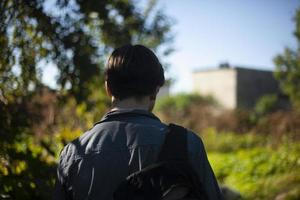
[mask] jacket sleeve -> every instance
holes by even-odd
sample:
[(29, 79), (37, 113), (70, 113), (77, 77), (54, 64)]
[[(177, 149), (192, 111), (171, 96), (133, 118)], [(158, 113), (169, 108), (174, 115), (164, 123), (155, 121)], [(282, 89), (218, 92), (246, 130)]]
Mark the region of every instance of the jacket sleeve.
[(67, 170), (68, 170), (70, 163), (70, 156), (68, 151), (69, 147), (69, 145), (66, 145), (62, 151), (61, 151), (59, 160), (57, 168), (57, 173), (54, 191), (53, 194), (53, 200), (68, 200), (70, 199), (67, 194), (66, 189), (66, 185), (65, 185), (67, 181), (66, 181), (68, 174)]
[(189, 160), (192, 166), (198, 175), (199, 178), (203, 185), (204, 189), (206, 192), (209, 200), (222, 200), (223, 198), (216, 179), (213, 171), (208, 160), (206, 152), (202, 141), (200, 137), (198, 137), (195, 133), (191, 132), (188, 132), (188, 142)]
[(53, 196), (53, 200), (65, 200), (67, 199), (63, 184), (62, 183), (59, 179), (58, 177), (56, 180)]

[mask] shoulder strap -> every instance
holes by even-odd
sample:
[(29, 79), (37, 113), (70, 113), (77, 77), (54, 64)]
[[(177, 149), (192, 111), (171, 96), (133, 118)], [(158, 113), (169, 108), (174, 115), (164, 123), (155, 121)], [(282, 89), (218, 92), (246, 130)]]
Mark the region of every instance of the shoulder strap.
[(166, 134), (165, 140), (161, 148), (157, 161), (166, 161), (173, 160), (171, 161), (178, 160), (188, 160), (187, 139), (187, 130), (184, 128), (180, 126), (173, 124), (169, 124), (169, 129)]

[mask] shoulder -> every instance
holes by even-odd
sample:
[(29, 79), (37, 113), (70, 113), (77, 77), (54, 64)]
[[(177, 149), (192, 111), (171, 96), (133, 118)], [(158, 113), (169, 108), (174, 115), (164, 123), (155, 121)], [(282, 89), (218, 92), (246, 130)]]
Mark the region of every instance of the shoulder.
[(169, 126), (171, 129), (173, 125), (175, 127), (173, 128), (179, 129), (177, 130), (181, 132), (185, 131), (186, 133), (187, 143), (188, 151), (190, 155), (193, 154), (193, 155), (205, 152), (205, 150), (203, 142), (200, 136), (191, 130), (187, 128), (177, 124), (172, 124), (172, 122)]
[(205, 152), (205, 148), (202, 140), (200, 136), (194, 132), (188, 129), (187, 130), (187, 140), (188, 150), (190, 154), (198, 155), (203, 153)]
[(83, 153), (84, 155), (84, 150), (82, 149), (82, 145), (80, 144), (80, 140), (81, 139), (77, 138), (66, 145), (62, 150), (60, 154), (60, 156), (58, 166), (60, 168), (63, 170), (68, 170), (74, 162), (75, 161), (82, 157)]

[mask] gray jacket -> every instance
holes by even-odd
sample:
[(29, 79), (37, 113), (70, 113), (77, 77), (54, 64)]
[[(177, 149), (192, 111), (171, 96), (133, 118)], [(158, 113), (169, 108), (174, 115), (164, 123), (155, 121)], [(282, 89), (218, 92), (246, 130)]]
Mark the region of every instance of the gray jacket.
[[(168, 126), (164, 124), (153, 114), (144, 110), (120, 110), (107, 113), (100, 122), (96, 123), (94, 127), (75, 140), (65, 146), (61, 153), (57, 171), (57, 178), (54, 196), (55, 200), (69, 199), (78, 200), (92, 199), (105, 200), (112, 200), (113, 193), (121, 181), (125, 179), (128, 175), (141, 169), (155, 162), (159, 151), (164, 139)], [(216, 200), (221, 198), (220, 191), (216, 180), (214, 174), (208, 161), (204, 146), (200, 138), (194, 132), (188, 131), (188, 149), (190, 162), (198, 174), (199, 178), (203, 184), (210, 200)]]

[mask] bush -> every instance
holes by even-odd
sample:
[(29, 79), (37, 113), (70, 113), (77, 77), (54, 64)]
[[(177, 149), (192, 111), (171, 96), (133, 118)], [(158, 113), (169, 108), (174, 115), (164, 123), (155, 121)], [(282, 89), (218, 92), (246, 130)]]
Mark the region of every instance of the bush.
[(275, 110), (276, 110), (276, 104), (278, 100), (277, 95), (272, 94), (270, 95), (266, 95), (262, 96), (256, 104), (254, 109), (257, 114), (261, 116), (269, 113)]
[(166, 97), (159, 99), (157, 103), (154, 111), (164, 122), (168, 123), (172, 122), (173, 123), (177, 123), (190, 128), (196, 131), (202, 130), (203, 128), (208, 126), (212, 120), (214, 113), (217, 109), (215, 108), (219, 105), (210, 97), (204, 97), (197, 94), (182, 94), (178, 94), (174, 96)]
[(300, 195), (299, 185), (300, 183), (300, 174), (298, 173), (300, 170), (300, 143), (289, 140), (284, 141), (281, 145), (275, 147), (269, 144), (269, 138), (265, 138), (253, 134), (237, 135), (233, 133), (227, 133), (217, 134), (215, 131), (211, 130), (202, 136), (207, 149), (210, 162), (219, 181), (239, 191), (242, 195), (243, 199), (273, 199), (278, 196), (284, 196), (284, 199), (299, 199)]
[(31, 134), (24, 132), (16, 136), (13, 143), (1, 144), (2, 149), (5, 144), (5, 153), (0, 155), (0, 199), (22, 199), (26, 200), (33, 199), (52, 199), (51, 193), (52, 194), (54, 186), (56, 174), (56, 166), (60, 151), (66, 143), (74, 139), (82, 133), (82, 130), (74, 130), (67, 128), (62, 128), (59, 132), (50, 136), (45, 136), (37, 138)]
[[(78, 105), (75, 100), (70, 98), (65, 102), (60, 105), (54, 101), (48, 102), (47, 98), (44, 102), (39, 102), (36, 98), (36, 102), (26, 101), (29, 97), (24, 100), (19, 102), (9, 102), (5, 104), (0, 101), (0, 123), (1, 127), (0, 132), (0, 199), (22, 199), (26, 200), (33, 199), (52, 199), (52, 195), (56, 174), (56, 166), (59, 154), (64, 145), (77, 137), (88, 128), (89, 129), (103, 111), (104, 113), (104, 107), (95, 106), (93, 111), (89, 110), (84, 102)], [(51, 123), (48, 123), (48, 115), (43, 115), (47, 109), (47, 105), (55, 106), (55, 109), (50, 109), (59, 113), (59, 117), (55, 117)], [(36, 107), (37, 103), (41, 107)]]
[[(34, 137), (31, 135), (23, 133), (18, 135), (15, 139), (13, 143), (5, 145), (5, 154), (2, 154), (0, 158), (0, 177), (1, 181), (0, 188), (0, 198), (7, 199), (50, 199), (49, 193), (51, 195), (54, 183), (56, 171), (56, 160), (59, 148), (50, 145), (58, 145), (58, 143), (46, 143), (46, 141), (36, 141)], [(3, 147), (4, 143), (0, 146)]]
[(266, 146), (270, 142), (266, 137), (253, 134), (237, 134), (233, 132), (219, 132), (214, 128), (207, 128), (201, 134), (204, 142), (206, 145), (206, 150), (210, 152), (218, 152), (227, 153), (234, 152), (238, 150), (246, 149), (250, 149), (254, 147), (262, 147)]
[(163, 97), (163, 98), (158, 100), (156, 104), (155, 111), (160, 112), (183, 112), (187, 110), (191, 105), (200, 105), (198, 104), (205, 105), (216, 105), (216, 104), (215, 100), (211, 97), (204, 97), (197, 94), (189, 94), (182, 93), (172, 96)]

